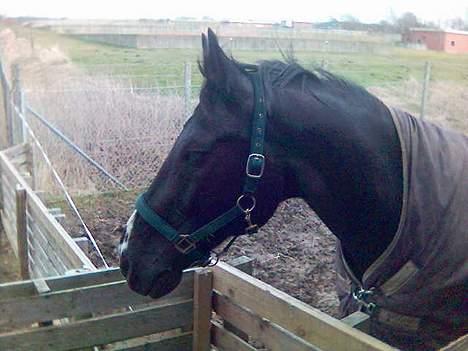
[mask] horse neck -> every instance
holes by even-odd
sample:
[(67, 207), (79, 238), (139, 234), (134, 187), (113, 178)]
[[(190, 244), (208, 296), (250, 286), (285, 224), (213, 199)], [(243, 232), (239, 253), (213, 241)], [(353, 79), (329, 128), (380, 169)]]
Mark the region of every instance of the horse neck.
[(356, 275), (360, 278), (366, 270), (389, 245), (397, 229), (400, 214), (402, 193), (402, 181), (401, 152), (397, 134), (388, 109), (381, 101), (370, 99), (363, 105), (349, 97), (340, 96), (340, 100), (323, 96), (319, 99), (292, 93), (277, 97), (278, 105), (274, 113), (272, 130), (278, 131), (273, 137), (283, 150), (291, 182), (290, 195), (303, 198), (329, 228), (340, 240), (345, 256)]

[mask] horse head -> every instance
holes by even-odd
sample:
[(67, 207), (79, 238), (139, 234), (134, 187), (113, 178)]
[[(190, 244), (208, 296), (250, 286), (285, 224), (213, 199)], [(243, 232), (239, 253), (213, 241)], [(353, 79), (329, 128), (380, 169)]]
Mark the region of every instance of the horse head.
[[(165, 295), (175, 288), (181, 279), (183, 269), (195, 264), (205, 264), (212, 250), (230, 236), (237, 236), (264, 224), (271, 217), (280, 201), (285, 198), (285, 179), (287, 172), (281, 153), (276, 151), (263, 120), (267, 118), (271, 96), (267, 100), (256, 66), (243, 65), (226, 56), (219, 44), (216, 36), (210, 29), (207, 36), (202, 35), (203, 59), (200, 69), (205, 79), (200, 95), (199, 104), (184, 126), (167, 158), (149, 188), (140, 197), (137, 203), (137, 209), (128, 221), (126, 233), (122, 236), (120, 245), (121, 269), (132, 289), (139, 293), (155, 298)], [(197, 240), (189, 236), (196, 232)]]

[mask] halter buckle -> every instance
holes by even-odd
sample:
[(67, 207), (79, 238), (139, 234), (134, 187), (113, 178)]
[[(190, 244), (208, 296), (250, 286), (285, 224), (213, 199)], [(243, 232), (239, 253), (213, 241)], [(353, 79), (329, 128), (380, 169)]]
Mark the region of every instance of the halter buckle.
[(246, 173), (248, 177), (255, 178), (261, 178), (263, 175), (264, 170), (265, 166), (265, 159), (264, 155), (256, 153), (253, 153), (248, 156), (246, 167)]
[(180, 239), (177, 240), (174, 244), (176, 249), (183, 254), (186, 254), (193, 250), (196, 246), (194, 242), (190, 239), (189, 235), (181, 235)]

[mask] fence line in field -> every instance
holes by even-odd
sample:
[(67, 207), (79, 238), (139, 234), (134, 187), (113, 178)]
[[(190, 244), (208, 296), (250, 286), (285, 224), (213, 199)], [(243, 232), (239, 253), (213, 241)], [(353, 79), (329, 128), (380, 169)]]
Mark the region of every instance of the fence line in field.
[[(17, 113), (18, 118), (20, 118), (22, 123), (24, 124), (23, 129), (26, 129), (29, 136), (36, 145), (42, 156), (42, 157), (50, 169), (54, 178), (59, 185), (69, 206), (77, 217), (85, 231), (87, 237), (91, 242), (94, 248), (105, 267), (109, 269), (109, 267), (93, 235), (83, 219), (73, 199), (69, 193), (67, 189), (60, 176), (54, 167), (47, 154), (32, 130), (26, 121), (24, 116), (19, 110), (15, 109)], [(31, 178), (34, 179), (34, 165), (32, 165)], [(105, 175), (112, 177), (103, 168), (102, 170)], [(95, 164), (95, 161), (91, 159), (86, 155), (81, 155), (85, 158), (85, 156)], [(125, 190), (129, 190), (119, 182), (118, 184), (124, 187)], [(33, 180), (33, 184), (35, 183)]]

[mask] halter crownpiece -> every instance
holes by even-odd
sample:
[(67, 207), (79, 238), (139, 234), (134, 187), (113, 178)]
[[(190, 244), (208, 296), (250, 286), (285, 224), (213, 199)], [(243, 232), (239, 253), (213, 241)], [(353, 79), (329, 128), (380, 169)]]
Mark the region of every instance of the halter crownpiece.
[[(254, 195), (259, 182), (263, 175), (265, 167), (264, 145), (266, 124), (267, 115), (266, 111), (263, 82), (261, 75), (258, 70), (258, 66), (252, 65), (243, 65), (242, 67), (249, 77), (252, 83), (254, 92), (254, 106), (252, 122), (250, 149), (249, 155), (247, 159), (245, 171), (246, 175), (242, 193), (233, 207), (194, 232), (190, 234), (181, 234), (153, 210), (146, 201), (144, 193), (140, 194), (136, 202), (136, 209), (138, 213), (146, 222), (172, 243), (178, 251), (196, 261), (203, 261), (208, 262), (209, 258), (209, 253), (204, 253), (198, 249), (197, 244), (232, 222), (240, 216), (244, 216), (247, 225), (243, 234), (252, 234), (258, 232), (258, 226), (251, 221), (251, 213), (257, 204)], [(237, 234), (231, 241), (222, 252), (226, 252), (235, 239), (242, 234)]]

